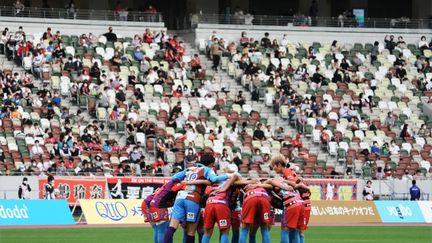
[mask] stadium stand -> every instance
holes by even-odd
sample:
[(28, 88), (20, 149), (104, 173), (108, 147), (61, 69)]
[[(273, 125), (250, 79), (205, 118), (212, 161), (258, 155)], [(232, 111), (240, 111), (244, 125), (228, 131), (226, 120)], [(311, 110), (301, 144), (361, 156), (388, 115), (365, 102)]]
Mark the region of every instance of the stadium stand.
[[(219, 159), (219, 170), (223, 172), (238, 171), (251, 177), (265, 177), (274, 175), (268, 163), (272, 155), (281, 152), (304, 177), (323, 178), (349, 178), (359, 176), (366, 178), (414, 176), (418, 177), (431, 176), (431, 120), (420, 111), (432, 95), (429, 58), (432, 54), (428, 42), (422, 39), (418, 45), (387, 37), (377, 43), (290, 43), (287, 37), (271, 40), (265, 36), (259, 41), (251, 40), (245, 32), (238, 41), (227, 43), (215, 36), (201, 42), (198, 50), (175, 35), (149, 29), (131, 36), (116, 35), (116, 28), (103, 35), (68, 35), (49, 29), (44, 33), (27, 33), (26, 29), (3, 29), (0, 62), (3, 97), (0, 141), (2, 145), (0, 168), (2, 174), (33, 174), (48, 173), (60, 175), (168, 175), (186, 166), (204, 151), (212, 150)], [(222, 56), (219, 64), (216, 59), (220, 51)]]

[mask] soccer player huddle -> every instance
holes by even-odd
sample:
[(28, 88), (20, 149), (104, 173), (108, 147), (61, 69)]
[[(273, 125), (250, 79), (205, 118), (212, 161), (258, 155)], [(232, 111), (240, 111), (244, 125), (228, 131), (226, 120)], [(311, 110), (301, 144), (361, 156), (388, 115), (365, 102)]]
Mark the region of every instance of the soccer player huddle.
[[(212, 154), (203, 154), (197, 164), (174, 175), (171, 181), (155, 191), (155, 193), (147, 197), (142, 206), (146, 221), (150, 223), (154, 230), (154, 243), (171, 243), (176, 230), (180, 227), (184, 228), (183, 242), (188, 243), (195, 242), (195, 235), (198, 233), (200, 243), (209, 243), (216, 223), (220, 232), (219, 242), (224, 243), (230, 242), (228, 230), (232, 229), (232, 237), (231, 242), (240, 243), (252, 242), (256, 242), (255, 238), (259, 228), (263, 243), (270, 243), (270, 230), (275, 220), (275, 209), (282, 209), (280, 243), (304, 243), (304, 232), (307, 228), (310, 214), (310, 192), (293, 170), (287, 168), (285, 158), (279, 155), (273, 157), (271, 163), (274, 171), (279, 174), (281, 178), (260, 180), (252, 179), (243, 179), (239, 174), (225, 175), (216, 175), (213, 168), (215, 160)], [(168, 210), (172, 206), (172, 212), (170, 217)]]

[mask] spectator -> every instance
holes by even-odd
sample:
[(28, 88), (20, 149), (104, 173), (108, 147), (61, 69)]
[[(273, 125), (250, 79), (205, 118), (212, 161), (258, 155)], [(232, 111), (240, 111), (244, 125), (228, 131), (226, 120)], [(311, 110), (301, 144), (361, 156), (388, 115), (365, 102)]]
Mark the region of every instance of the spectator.
[(191, 70), (192, 72), (196, 72), (202, 68), (201, 66), (201, 62), (199, 57), (198, 54), (194, 54), (194, 56), (191, 61)]
[(65, 162), (63, 160), (61, 161), (59, 166), (57, 166), (56, 171), (56, 175), (61, 176), (66, 176), (67, 174), (67, 170), (65, 166)]
[(371, 186), (372, 185), (372, 181), (368, 180), (366, 185), (363, 191), (363, 194), (364, 200), (371, 201), (375, 200), (374, 199), (374, 192)]
[(407, 139), (405, 138), (409, 138), (411, 137), (411, 133), (410, 135), (408, 124), (404, 124), (402, 130), (400, 134), (400, 137), (405, 140)]
[(405, 169), (404, 175), (403, 175), (401, 179), (404, 180), (412, 181), (413, 180), (413, 176), (410, 174), (408, 169)]
[(34, 157), (42, 157), (43, 153), (43, 149), (41, 148), (39, 144), (39, 140), (36, 140), (31, 150), (31, 155), (32, 159)]
[(260, 149), (255, 149), (255, 153), (252, 155), (251, 159), (251, 163), (254, 164), (261, 164), (263, 161), (263, 157), (261, 153)]
[(390, 130), (395, 124), (395, 119), (392, 113), (393, 112), (388, 112), (384, 122), (385, 126), (387, 126)]
[(13, 5), (15, 13), (14, 11), (14, 15), (17, 16), (21, 15), (21, 14), (25, 7), (25, 5), (18, 0), (16, 0)]
[(399, 154), (400, 148), (393, 139), (390, 144), (390, 154), (395, 155)]
[(159, 167), (161, 168), (165, 165), (165, 161), (163, 160), (161, 156), (158, 156), (156, 161), (154, 162), (153, 167), (154, 169), (158, 169)]
[(377, 41), (375, 41), (373, 46), (370, 52), (370, 54), (371, 64), (373, 64), (377, 59), (378, 54), (379, 56), (379, 42)]
[(397, 44), (394, 40), (394, 35), (389, 35), (391, 36), (386, 35), (384, 41), (386, 45), (385, 44), (385, 48), (389, 50), (390, 54), (393, 54), (393, 51), (397, 45)]
[(269, 33), (267, 32), (263, 35), (265, 36), (261, 39), (260, 46), (266, 48), (270, 48), (271, 46), (271, 42), (269, 38)]
[(242, 106), (246, 103), (246, 99), (243, 95), (243, 92), (241, 90), (237, 93), (239, 94), (235, 97), (235, 101), (234, 102), (239, 105)]
[(212, 69), (216, 71), (218, 70), (220, 59), (221, 58), (220, 55), (221, 47), (219, 46), (218, 39), (216, 38), (214, 38), (213, 43), (210, 48), (210, 52), (213, 62)]
[(375, 140), (373, 143), (373, 146), (371, 146), (371, 153), (376, 155), (378, 159), (380, 155), (380, 149), (377, 142)]
[(137, 61), (142, 61), (144, 58), (144, 54), (141, 50), (139, 46), (138, 45), (135, 49), (134, 54), (134, 59)]
[(422, 124), (418, 132), (417, 131), (417, 136), (418, 136), (425, 139), (431, 136), (431, 132), (430, 129), (427, 128), (425, 124)]
[(112, 42), (116, 42), (117, 40), (117, 36), (114, 32), (113, 34), (113, 28), (111, 26), (108, 28), (108, 32), (104, 34), (102, 34), (106, 37), (107, 41)]
[(261, 128), (262, 128), (262, 124), (260, 123), (259, 122), (253, 134), (253, 139), (256, 140), (265, 140), (265, 136), (264, 133)]
[(28, 183), (28, 178), (26, 177), (24, 177), (21, 185), (19, 185), (18, 192), (18, 197), (19, 199), (28, 200), (30, 199), (30, 195), (31, 189), (30, 185)]
[(412, 185), (410, 189), (410, 200), (413, 201), (418, 201), (420, 200), (421, 192), (420, 188), (416, 185), (416, 180), (412, 180)]

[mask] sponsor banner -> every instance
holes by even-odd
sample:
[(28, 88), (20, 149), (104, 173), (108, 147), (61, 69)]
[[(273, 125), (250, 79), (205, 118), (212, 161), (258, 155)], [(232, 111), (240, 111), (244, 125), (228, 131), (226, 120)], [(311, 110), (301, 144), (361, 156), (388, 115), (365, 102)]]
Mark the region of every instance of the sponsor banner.
[(120, 200), (116, 199), (96, 200), (80, 200), (81, 208), (84, 214), (87, 224), (144, 224), (144, 218), (141, 207), (142, 201), (143, 200), (137, 199)]
[(311, 212), (310, 221), (313, 223), (322, 223), (326, 222), (345, 223), (370, 223), (381, 222), (379, 214), (377, 209), (374, 203), (369, 201), (313, 201), (311, 204)]
[(172, 178), (154, 177), (128, 178), (117, 177), (119, 178), (107, 178), (107, 182), (110, 194), (107, 198), (118, 199), (143, 199), (154, 192), (158, 188), (169, 181)]
[(317, 201), (320, 200), (337, 200), (344, 201), (357, 200), (357, 180), (305, 180), (305, 184), (310, 188), (311, 194), (311, 200)]
[(68, 225), (75, 224), (67, 203), (65, 200), (0, 200), (0, 225)]
[(418, 204), (423, 215), (426, 223), (432, 223), (432, 201), (419, 201)]
[[(54, 182), (55, 194), (58, 199), (65, 199), (70, 205), (74, 205), (78, 199), (101, 199), (105, 198), (106, 183), (106, 179), (91, 179), (89, 178), (85, 179), (81, 178), (77, 179), (61, 178), (55, 178)], [(46, 179), (39, 179), (39, 198), (45, 198), (45, 185), (48, 183)]]
[(417, 202), (413, 201), (375, 201), (375, 204), (378, 210), (381, 217), (382, 223), (424, 223), (425, 221), (419, 206)]

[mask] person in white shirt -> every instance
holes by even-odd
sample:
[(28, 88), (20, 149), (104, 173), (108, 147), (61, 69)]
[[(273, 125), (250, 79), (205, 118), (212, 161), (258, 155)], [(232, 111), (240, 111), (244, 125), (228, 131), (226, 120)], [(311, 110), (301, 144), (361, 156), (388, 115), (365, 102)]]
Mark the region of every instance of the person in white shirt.
[(426, 40), (426, 37), (424, 36), (422, 36), (421, 39), (418, 44), (418, 48), (421, 49), (427, 49), (429, 44)]
[(280, 45), (284, 47), (285, 47), (291, 42), (289, 42), (287, 34), (284, 34), (280, 42)]
[(209, 110), (213, 109), (216, 104), (216, 100), (213, 98), (211, 94), (209, 94), (205, 96), (203, 101), (202, 102), (202, 106), (207, 109)]
[(194, 140), (198, 137), (197, 136), (194, 129), (192, 128), (193, 127), (189, 125), (191, 124), (187, 124), (186, 139), (188, 141), (196, 141)]
[(368, 180), (366, 185), (363, 191), (363, 194), (364, 200), (371, 201), (373, 201), (374, 197), (374, 192), (371, 186), (372, 184), (373, 183), (369, 180)]
[(183, 128), (186, 122), (186, 118), (184, 116), (182, 112), (179, 112), (175, 121), (176, 123), (176, 127), (179, 128)]
[(228, 133), (228, 137), (230, 141), (234, 142), (237, 141), (238, 135), (239, 134), (235, 131), (236, 130), (232, 128)]
[(390, 146), (390, 154), (395, 155), (399, 154), (400, 149), (398, 145), (396, 144), (394, 140), (392, 140)]
[(138, 120), (138, 109), (136, 109), (132, 110), (132, 111), (128, 113), (128, 120), (132, 118), (135, 122), (136, 121)]
[(41, 156), (43, 153), (43, 149), (40, 147), (39, 142), (40, 141), (36, 140), (31, 150), (32, 153), (31, 154), (32, 157), (37, 156)]

